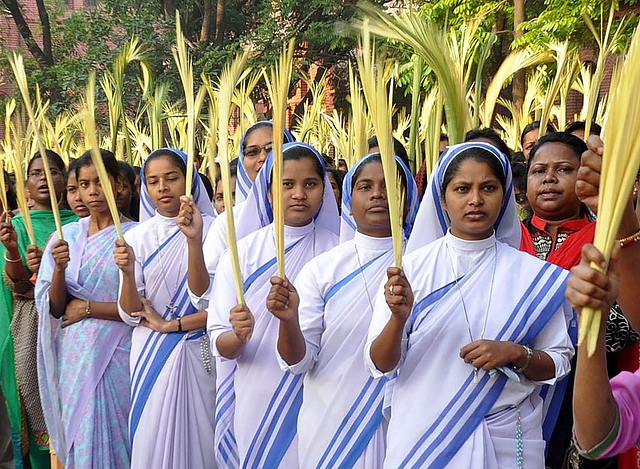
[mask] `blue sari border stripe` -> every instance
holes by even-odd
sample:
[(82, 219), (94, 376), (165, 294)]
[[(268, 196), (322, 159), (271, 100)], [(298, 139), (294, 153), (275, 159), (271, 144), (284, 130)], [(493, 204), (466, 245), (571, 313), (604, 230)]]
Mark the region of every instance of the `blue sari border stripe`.
[(373, 377), (369, 377), (367, 381), (361, 390), (355, 401), (343, 419), (319, 462), (317, 467), (319, 468), (322, 466), (329, 455), (334, 445), (340, 436), (340, 435), (353, 415), (369, 389), (375, 381)]
[[(337, 461), (345, 449), (356, 433), (356, 432), (367, 415), (372, 409), (373, 405), (376, 400), (380, 400), (379, 404), (375, 406), (374, 410), (380, 408), (382, 403), (381, 396), (385, 382), (378, 381), (375, 388), (362, 409), (361, 409), (360, 413), (347, 432), (347, 433), (340, 444), (337, 448), (332, 459), (328, 462), (328, 467), (334, 467)], [(365, 445), (358, 449), (352, 448), (354, 450), (359, 453), (358, 458), (366, 448), (373, 434), (372, 432)]]
[[(419, 315), (428, 308), (436, 303), (441, 299), (456, 285), (456, 281), (454, 281), (441, 287), (421, 300), (416, 304), (414, 306), (411, 314), (413, 317), (413, 321), (410, 332), (413, 332), (424, 320), (428, 315), (428, 313), (422, 316)], [(463, 282), (464, 277), (458, 280)]]
[(278, 434), (272, 445), (270, 445), (270, 449), (265, 459), (263, 468), (279, 467), (282, 460), (294, 439), (297, 434), (297, 423), (300, 409), (302, 404), (303, 396), (303, 391), (301, 387), (297, 393), (287, 414), (281, 425), (281, 429)]
[(181, 233), (180, 229), (177, 229), (177, 231), (167, 238), (159, 247), (159, 248), (154, 251), (144, 263), (142, 267), (143, 269), (147, 267), (151, 262), (166, 245), (171, 241), (180, 233)]
[(353, 272), (332, 286), (327, 293), (324, 299), (325, 304), (341, 289), (345, 286), (352, 280), (365, 270), (388, 252), (383, 252), (366, 263), (362, 267), (357, 269)]
[(338, 469), (349, 469), (353, 468), (369, 444), (375, 433), (383, 421), (382, 402), (371, 416), (368, 422), (359, 436), (354, 443), (350, 451), (346, 455), (342, 462), (338, 465)]
[[(243, 288), (246, 293), (248, 290), (255, 281), (277, 262), (277, 259), (274, 257), (266, 263), (260, 267), (245, 280)], [(303, 238), (301, 238), (294, 243), (289, 246), (285, 249), (285, 254), (291, 251), (297, 244), (301, 242)]]
[[(257, 469), (261, 469), (264, 467), (277, 467), (278, 465), (273, 466), (257, 465), (262, 458), (272, 433), (276, 430), (279, 416), (281, 416), (285, 408), (290, 401), (295, 391), (294, 402), (297, 401), (298, 394), (300, 394), (300, 400), (297, 409), (292, 405), (287, 413), (287, 416), (293, 410), (295, 410), (296, 418), (300, 409), (299, 405), (302, 404), (302, 375), (294, 375), (289, 386), (274, 412), (269, 416), (270, 412), (265, 413), (265, 424), (267, 419), (270, 420), (269, 425), (265, 431), (259, 429), (254, 436), (254, 441), (257, 437), (262, 439), (257, 451), (255, 451), (255, 457), (252, 457), (252, 453), (248, 451), (245, 466), (250, 459), (254, 459), (250, 467)], [(270, 446), (277, 447), (276, 443), (281, 437), (279, 432), (285, 431), (282, 435), (286, 437), (288, 429), (282, 427), (281, 425), (275, 440)], [(294, 425), (292, 439), (297, 431), (297, 425)], [(290, 440), (286, 448), (291, 442)]]

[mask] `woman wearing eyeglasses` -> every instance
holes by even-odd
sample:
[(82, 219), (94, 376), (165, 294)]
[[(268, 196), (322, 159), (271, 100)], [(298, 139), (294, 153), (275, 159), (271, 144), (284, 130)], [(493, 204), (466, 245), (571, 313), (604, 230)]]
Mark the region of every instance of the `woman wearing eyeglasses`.
[[(13, 435), (15, 459), (18, 467), (28, 456), (32, 468), (36, 469), (49, 467), (49, 438), (41, 406), (36, 367), (36, 355), (38, 315), (34, 300), (34, 285), (44, 247), (55, 227), (50, 195), (40, 154), (36, 154), (28, 164), (26, 188), (34, 204), (30, 214), (34, 230), (36, 245), (31, 245), (25, 226), (24, 218), (19, 214), (11, 219), (6, 212), (0, 215), (0, 264), (3, 280), (0, 290), (0, 383), (6, 398)], [(66, 183), (64, 162), (56, 152), (46, 150), (58, 203), (62, 201)], [(72, 210), (60, 210), (62, 225), (79, 220)], [(26, 410), (28, 440), (21, 439), (23, 427), (21, 408)]]

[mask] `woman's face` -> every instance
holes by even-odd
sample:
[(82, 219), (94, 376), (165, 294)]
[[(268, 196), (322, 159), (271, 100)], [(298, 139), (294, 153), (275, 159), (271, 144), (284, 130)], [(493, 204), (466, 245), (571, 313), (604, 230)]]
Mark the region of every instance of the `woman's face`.
[(321, 207), (323, 198), (323, 181), (317, 172), (314, 164), (310, 157), (304, 157), (297, 160), (285, 160), (283, 166), (283, 200), (285, 225), (296, 227), (304, 226), (312, 222), (313, 219)]
[(391, 230), (386, 187), (382, 164), (379, 162), (372, 162), (362, 166), (359, 172), (352, 191), (352, 209), (351, 213), (356, 223), (358, 231), (363, 234), (374, 237), (387, 237), (391, 236)]
[(174, 217), (178, 215), (180, 206), (180, 196), (185, 195), (185, 177), (180, 168), (176, 166), (170, 157), (166, 156), (160, 156), (148, 161), (144, 168), (145, 172), (147, 190), (152, 201), (156, 206), (159, 213), (164, 216), (169, 217)]
[(504, 199), (503, 188), (498, 178), (487, 163), (478, 161), (470, 157), (462, 162), (444, 192), (443, 207), (447, 212), (451, 221), (451, 233), (459, 238), (469, 240), (479, 240), (488, 238), (493, 232), (495, 223), (500, 213)]
[(557, 221), (578, 218), (580, 214), (580, 202), (575, 193), (575, 188), (580, 161), (571, 148), (561, 142), (550, 142), (544, 144), (537, 150), (529, 168), (527, 183), (527, 196), (534, 214), (544, 220)]
[(338, 182), (335, 177), (335, 176), (332, 172), (328, 171), (326, 173), (331, 185), (331, 187), (335, 197), (337, 206), (340, 207), (341, 205), (341, 201), (340, 190)]
[(243, 163), (247, 174), (252, 181), (255, 180), (259, 171), (264, 164), (268, 155), (271, 150), (273, 136), (272, 127), (266, 125), (253, 129), (245, 138), (243, 152), (244, 156)]
[[(77, 182), (81, 199), (84, 205), (88, 207), (89, 211), (92, 216), (107, 213), (109, 209), (105, 194), (96, 169), (93, 165), (79, 167)], [(116, 194), (118, 189), (121, 185), (120, 180), (115, 181), (112, 176), (108, 176), (110, 181), (113, 193)]]
[[(28, 178), (26, 184), (26, 188), (33, 200), (35, 209), (44, 210), (51, 210), (51, 199), (44, 170), (44, 166), (42, 158), (38, 158), (32, 161), (29, 169)], [(60, 201), (65, 189), (65, 183), (64, 168), (60, 168), (49, 158), (49, 163), (57, 200)]]
[[(223, 191), (223, 183), (221, 178), (216, 185), (214, 196), (214, 205), (217, 214), (221, 214), (225, 211), (225, 207)], [(236, 182), (236, 176), (230, 176), (230, 183), (232, 191), (232, 202), (235, 206)]]
[(68, 175), (66, 190), (67, 203), (70, 208), (78, 217), (83, 218), (90, 215), (88, 207), (83, 203), (77, 181), (75, 171), (70, 171)]
[(121, 189), (117, 192), (116, 199), (119, 210), (124, 213), (129, 213), (130, 209), (131, 200), (133, 192), (133, 188), (124, 174), (121, 172), (120, 174), (122, 182)]

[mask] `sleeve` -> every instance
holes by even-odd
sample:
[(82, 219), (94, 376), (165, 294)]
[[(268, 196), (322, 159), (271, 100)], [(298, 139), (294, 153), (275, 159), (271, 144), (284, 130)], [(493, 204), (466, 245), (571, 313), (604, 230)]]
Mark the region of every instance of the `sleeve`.
[(392, 315), (392, 314), (386, 302), (384, 294), (384, 286), (386, 283), (386, 274), (375, 300), (372, 318), (364, 351), (364, 361), (367, 369), (373, 378), (379, 378), (383, 376), (391, 379), (404, 361), (408, 347), (409, 333), (411, 325), (411, 319), (409, 318), (406, 323), (401, 344), (401, 356), (399, 361), (395, 368), (386, 373), (381, 372), (376, 366), (371, 358), (370, 353), (371, 346), (373, 342), (380, 334), (385, 327)]
[[(142, 267), (143, 263), (138, 254), (136, 244), (132, 238), (127, 238), (127, 234), (125, 234), (125, 239), (127, 243), (131, 245), (136, 257), (134, 274), (135, 276), (136, 287), (138, 294), (141, 298), (145, 298), (146, 296), (144, 275)], [(140, 318), (134, 318), (124, 311), (120, 305), (120, 299), (122, 294), (123, 274), (121, 270), (119, 270), (118, 302), (117, 303), (119, 315), (124, 323), (134, 327), (138, 325), (140, 321)]]
[(317, 360), (321, 345), (322, 335), (324, 332), (324, 311), (325, 305), (321, 288), (318, 283), (318, 276), (316, 271), (313, 267), (316, 263), (312, 261), (303, 268), (296, 279), (295, 284), (300, 299), (299, 312), (299, 318), (300, 328), (304, 338), (306, 347), (305, 351), (305, 355), (301, 361), (292, 365), (286, 364), (276, 349), (276, 356), (282, 370), (290, 372), (294, 374), (301, 374), (311, 370)]
[(210, 302), (207, 311), (207, 333), (211, 341), (212, 353), (218, 357), (222, 357), (217, 347), (217, 339), (222, 333), (233, 330), (229, 318), (230, 310), (237, 304), (236, 289), (234, 285), (230, 254), (227, 251), (221, 258), (217, 268), (217, 274), (214, 279), (212, 289), (215, 293), (216, 297), (216, 301)]
[(592, 459), (600, 459), (610, 457), (619, 454), (640, 443), (640, 369), (634, 373), (623, 372), (611, 379), (611, 387), (618, 411), (613, 429), (603, 441), (590, 450), (580, 450), (586, 457)]
[(539, 385), (552, 385), (569, 374), (571, 367), (571, 361), (575, 352), (567, 328), (568, 326), (566, 318), (573, 318), (573, 312), (570, 306), (566, 300), (561, 307), (542, 330), (530, 345), (533, 349), (542, 351), (548, 354), (553, 361), (555, 366), (555, 376), (547, 380), (533, 382)]

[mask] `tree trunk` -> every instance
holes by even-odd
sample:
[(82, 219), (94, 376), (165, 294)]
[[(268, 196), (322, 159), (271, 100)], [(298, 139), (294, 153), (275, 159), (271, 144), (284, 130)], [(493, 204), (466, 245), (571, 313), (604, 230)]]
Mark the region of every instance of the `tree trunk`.
[[(517, 111), (520, 112), (523, 103), (525, 92), (525, 71), (520, 69), (514, 76), (512, 87), (512, 96), (514, 105)], [(523, 33), (519, 28), (520, 24), (525, 21), (525, 0), (514, 0), (514, 39), (521, 37)]]
[(47, 55), (36, 41), (31, 30), (22, 13), (21, 7), (18, 1), (12, 0), (2, 0), (2, 2), (10, 12), (14, 22), (29, 51), (36, 60), (44, 67), (52, 65), (52, 54)]
[(163, 7), (166, 15), (170, 17), (174, 16), (176, 11), (176, 7), (175, 0), (162, 0)]
[(208, 43), (211, 38), (211, 34), (214, 11), (213, 6), (214, 0), (203, 0), (203, 13), (201, 29), (199, 43)]
[(220, 46), (223, 44), (225, 29), (225, 22), (226, 4), (226, 0), (217, 0), (216, 13), (215, 41), (214, 42), (216, 46)]

